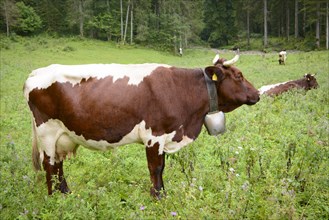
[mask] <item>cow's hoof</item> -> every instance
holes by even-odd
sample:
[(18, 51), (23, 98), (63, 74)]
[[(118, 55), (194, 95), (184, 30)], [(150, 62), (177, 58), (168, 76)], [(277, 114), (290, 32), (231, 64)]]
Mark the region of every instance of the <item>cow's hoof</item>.
[(152, 195), (155, 199), (160, 200), (166, 197), (166, 192), (163, 190), (161, 190), (159, 191), (153, 188), (151, 188), (150, 191), (151, 197)]
[(71, 191), (68, 187), (66, 182), (65, 179), (60, 183), (60, 184), (58, 188), (59, 189), (61, 193), (66, 194), (70, 194), (71, 192)]
[(61, 193), (66, 194), (70, 194), (71, 192), (72, 191), (68, 188), (60, 188)]

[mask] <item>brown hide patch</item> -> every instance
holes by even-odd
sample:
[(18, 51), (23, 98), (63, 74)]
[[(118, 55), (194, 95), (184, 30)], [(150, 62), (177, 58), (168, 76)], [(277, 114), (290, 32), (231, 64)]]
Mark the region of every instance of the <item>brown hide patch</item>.
[(278, 95), (282, 93), (286, 92), (294, 88), (297, 88), (301, 87), (297, 84), (293, 82), (288, 82), (286, 83), (281, 85), (275, 86), (277, 87), (272, 88), (265, 92), (265, 94), (272, 96)]
[(138, 86), (134, 85), (128, 85), (128, 77), (117, 79), (113, 84), (113, 78), (110, 76), (100, 79), (93, 78), (83, 79), (80, 83), (73, 86), (70, 82), (62, 83), (56, 82), (45, 89), (35, 89), (30, 92), (29, 97), (29, 105), (35, 118), (37, 126), (39, 126), (50, 119), (59, 119), (71, 131), (75, 132), (76, 135), (83, 135), (85, 139), (89, 139), (97, 141), (104, 140), (110, 143), (114, 143), (118, 142), (138, 124), (144, 120), (146, 124), (146, 129), (151, 128), (153, 135), (157, 136), (176, 131), (175, 141), (181, 141), (184, 135), (195, 140), (201, 130), (204, 117), (208, 110), (208, 98), (202, 71), (198, 70), (159, 67), (153, 71), (153, 73), (145, 78)]

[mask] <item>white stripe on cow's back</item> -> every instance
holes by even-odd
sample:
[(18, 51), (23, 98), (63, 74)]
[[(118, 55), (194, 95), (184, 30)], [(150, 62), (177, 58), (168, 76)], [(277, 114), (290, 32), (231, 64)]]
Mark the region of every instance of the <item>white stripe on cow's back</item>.
[(263, 94), (267, 91), (280, 85), (287, 83), (289, 81), (281, 83), (280, 83), (269, 85), (263, 86), (259, 89), (258, 90), (260, 94)]
[(128, 85), (137, 85), (144, 80), (142, 79), (149, 75), (158, 67), (171, 67), (168, 65), (164, 64), (148, 63), (145, 64), (95, 64), (73, 65), (68, 65), (52, 64), (52, 65), (34, 70), (29, 76), (27, 80), (26, 80), (24, 93), (26, 98), (28, 99), (28, 94), (34, 89), (44, 89), (48, 87), (55, 82), (65, 83), (66, 82), (70, 82), (73, 86), (81, 82), (82, 79), (87, 79), (93, 77), (100, 79), (104, 78), (108, 76), (113, 76), (113, 83), (117, 80), (125, 77), (129, 77)]
[(176, 152), (194, 140), (186, 136), (179, 142), (173, 141), (176, 131), (158, 136), (153, 136), (151, 128), (146, 129), (146, 124), (144, 120), (138, 124), (126, 135), (117, 143), (110, 143), (104, 140), (97, 141), (95, 140), (87, 140), (81, 135), (76, 135), (74, 131), (69, 131), (61, 121), (56, 119), (51, 119), (36, 128), (41, 161), (43, 160), (44, 151), (50, 158), (50, 163), (53, 165), (55, 161), (58, 162), (64, 159), (67, 155), (70, 156), (76, 149), (77, 145), (81, 145), (89, 149), (103, 151), (108, 150), (115, 147), (132, 143), (142, 143), (148, 147), (153, 147), (157, 142), (159, 145), (159, 154)]

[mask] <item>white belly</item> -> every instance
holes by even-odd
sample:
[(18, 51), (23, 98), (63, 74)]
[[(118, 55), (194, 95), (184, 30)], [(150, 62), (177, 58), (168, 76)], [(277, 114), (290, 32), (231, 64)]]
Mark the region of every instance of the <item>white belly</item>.
[(115, 147), (132, 143), (141, 143), (148, 147), (153, 147), (157, 142), (159, 145), (159, 154), (163, 154), (163, 152), (172, 153), (177, 151), (194, 140), (183, 135), (183, 139), (179, 142), (173, 141), (176, 131), (174, 131), (168, 134), (164, 134), (160, 136), (153, 136), (151, 128), (146, 129), (145, 120), (138, 124), (126, 135), (117, 143), (110, 143), (105, 140), (87, 140), (81, 135), (76, 135), (74, 131), (69, 131), (61, 121), (55, 119), (51, 119), (37, 127), (36, 130), (38, 138), (38, 143), (41, 159), (43, 160), (44, 151), (50, 158), (50, 163), (61, 161), (72, 154), (74, 154), (78, 146), (81, 145), (89, 149), (94, 150), (104, 151), (109, 149)]

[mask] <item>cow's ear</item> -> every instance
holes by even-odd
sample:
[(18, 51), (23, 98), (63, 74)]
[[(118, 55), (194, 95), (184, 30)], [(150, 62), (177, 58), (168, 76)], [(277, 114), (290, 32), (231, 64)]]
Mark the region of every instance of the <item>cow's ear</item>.
[(213, 66), (210, 66), (205, 68), (205, 72), (209, 78), (213, 80), (214, 81), (220, 81), (223, 77), (223, 75), (221, 69), (217, 67)]

